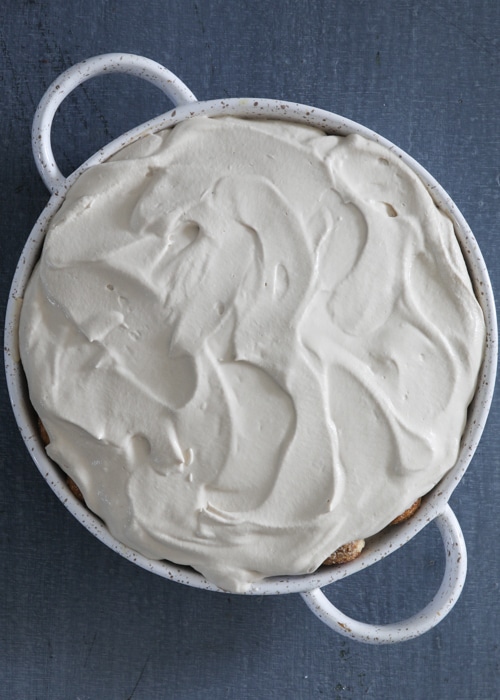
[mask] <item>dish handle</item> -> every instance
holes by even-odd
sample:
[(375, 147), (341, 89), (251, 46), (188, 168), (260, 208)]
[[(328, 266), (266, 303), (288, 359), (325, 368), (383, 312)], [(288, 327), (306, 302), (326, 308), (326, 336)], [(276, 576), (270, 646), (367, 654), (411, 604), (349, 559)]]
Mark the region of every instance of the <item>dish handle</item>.
[(351, 618), (344, 614), (329, 601), (321, 589), (317, 588), (301, 593), (306, 604), (319, 619), (332, 629), (347, 637), (362, 642), (373, 644), (390, 644), (415, 638), (430, 630), (448, 614), (458, 600), (465, 581), (467, 566), (467, 557), (465, 544), (461, 528), (455, 515), (447, 503), (445, 509), (435, 519), (442, 537), (446, 555), (446, 565), (442, 583), (434, 598), (425, 608), (413, 616), (401, 622), (382, 625), (368, 624)]
[(178, 77), (160, 64), (152, 60), (138, 55), (121, 53), (109, 53), (96, 56), (74, 65), (59, 76), (48, 88), (37, 107), (32, 126), (32, 146), (36, 165), (44, 183), (52, 193), (56, 193), (66, 179), (60, 171), (55, 161), (51, 144), (51, 129), (54, 116), (61, 103), (75, 88), (91, 78), (99, 75), (111, 73), (124, 73), (145, 79), (160, 89), (168, 96), (175, 106), (196, 102), (196, 97)]

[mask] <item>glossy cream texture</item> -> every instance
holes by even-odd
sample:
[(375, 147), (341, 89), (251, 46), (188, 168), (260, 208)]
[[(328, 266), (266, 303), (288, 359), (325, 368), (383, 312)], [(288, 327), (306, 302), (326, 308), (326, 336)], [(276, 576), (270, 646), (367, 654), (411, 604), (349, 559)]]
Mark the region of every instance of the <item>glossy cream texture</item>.
[(79, 484), (89, 508), (103, 518), (115, 538), (148, 557), (191, 565), (220, 587), (239, 593), (266, 576), (311, 572), (342, 543), (377, 533), (422, 494), (427, 493), (454, 464), (482, 357), (486, 330), (450, 220), (437, 209), (421, 181), (390, 151), (359, 136), (338, 137), (292, 123), (199, 117), (140, 141), (80, 177), (51, 223), (42, 257), (26, 292), (21, 319), (21, 353), (33, 404), (50, 434), (49, 454)]

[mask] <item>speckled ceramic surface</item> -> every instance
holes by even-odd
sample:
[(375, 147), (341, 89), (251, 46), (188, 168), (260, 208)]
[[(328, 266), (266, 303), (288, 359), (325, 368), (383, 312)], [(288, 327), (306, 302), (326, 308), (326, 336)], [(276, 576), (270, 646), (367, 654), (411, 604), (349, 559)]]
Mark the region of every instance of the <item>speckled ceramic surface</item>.
[[(17, 326), (23, 291), (40, 252), (48, 222), (61, 203), (68, 188), (85, 169), (108, 158), (121, 148), (144, 135), (163, 129), (196, 115), (205, 114), (215, 116), (226, 114), (250, 117), (270, 117), (306, 123), (343, 135), (354, 132), (381, 143), (395, 152), (420, 176), (437, 203), (452, 219), (486, 319), (488, 337), (484, 363), (476, 396), (471, 407), (457, 464), (425, 499), (423, 505), (414, 518), (369, 540), (363, 554), (352, 563), (334, 567), (325, 567), (310, 575), (269, 579), (251, 589), (250, 595), (301, 593), (311, 610), (330, 627), (349, 637), (371, 643), (397, 642), (417, 636), (437, 624), (451, 609), (460, 595), (466, 574), (466, 551), (460, 527), (448, 504), (450, 496), (465, 472), (475, 451), (485, 424), (492, 397), (497, 365), (497, 330), (494, 300), (487, 270), (479, 248), (465, 220), (444, 190), (418, 163), (391, 143), (363, 126), (329, 112), (290, 102), (255, 98), (236, 98), (198, 102), (189, 89), (174, 75), (157, 63), (141, 57), (128, 54), (107, 54), (84, 61), (65, 72), (48, 89), (37, 110), (33, 126), (33, 149), (38, 169), (52, 196), (29, 237), (16, 271), (7, 308), (5, 339), (5, 361), (8, 386), (15, 415), (24, 440), (38, 468), (53, 490), (74, 516), (91, 532), (112, 549), (140, 566), (164, 577), (192, 586), (209, 590), (218, 590), (193, 570), (147, 559), (117, 542), (109, 533), (101, 521), (87, 510), (69, 491), (59, 469), (47, 458), (39, 437), (35, 417), (29, 404), (17, 346)], [(418, 614), (402, 623), (383, 626), (368, 625), (348, 618), (330, 603), (320, 589), (324, 586), (369, 566), (403, 545), (434, 519), (437, 523), (444, 542), (446, 565), (443, 583), (431, 603)], [(142, 77), (162, 89), (175, 104), (172, 110), (126, 133), (99, 151), (66, 179), (55, 163), (51, 145), (52, 120), (59, 105), (73, 89), (91, 77), (112, 72), (120, 72)]]

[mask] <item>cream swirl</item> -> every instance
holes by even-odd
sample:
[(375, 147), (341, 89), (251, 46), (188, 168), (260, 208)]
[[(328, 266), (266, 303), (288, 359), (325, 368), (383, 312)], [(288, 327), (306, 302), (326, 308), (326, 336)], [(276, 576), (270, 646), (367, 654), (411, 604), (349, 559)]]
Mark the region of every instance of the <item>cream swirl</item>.
[(336, 137), (310, 127), (285, 122), (199, 117), (138, 141), (105, 163), (88, 170), (76, 181), (51, 223), (40, 262), (31, 279), (22, 308), (20, 343), (31, 399), (50, 436), (49, 454), (78, 483), (89, 507), (103, 519), (116, 539), (149, 557), (191, 565), (222, 588), (239, 592), (265, 576), (310, 572), (344, 542), (374, 534), (439, 481), (454, 464), (483, 353), (484, 323), (451, 222), (436, 206), (417, 176), (386, 148), (358, 136)]

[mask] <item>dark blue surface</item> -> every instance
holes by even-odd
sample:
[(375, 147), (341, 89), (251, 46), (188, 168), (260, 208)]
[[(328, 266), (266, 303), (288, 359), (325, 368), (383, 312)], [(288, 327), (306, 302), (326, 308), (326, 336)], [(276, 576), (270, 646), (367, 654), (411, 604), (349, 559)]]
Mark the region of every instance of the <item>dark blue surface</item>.
[[(439, 626), (418, 640), (390, 647), (367, 647), (338, 636), (312, 616), (298, 596), (250, 598), (202, 592), (162, 580), (128, 563), (96, 541), (67, 513), (37, 472), (17, 432), (2, 377), (0, 411), (0, 698), (13, 699), (136, 700), (156, 698), (294, 698), (375, 699), (424, 698), (493, 700), (500, 696), (499, 591), (500, 412), (497, 399), (472, 465), (452, 498), (469, 550), (467, 585), (456, 607)], [(234, 96), (275, 97), (325, 108), (361, 122), (398, 144), (423, 164), (449, 192), (466, 217), (488, 262), (494, 288), (500, 290), (499, 228), (500, 220), (500, 3), (491, 1), (441, 0), (434, 2), (340, 0), (276, 1), (109, 0), (40, 1), (4, 0), (0, 11), (1, 159), (1, 290), (2, 325), (10, 281), (23, 244), (49, 197), (33, 165), (30, 148), (30, 126), (35, 107), (47, 86), (67, 67), (91, 55), (112, 51), (135, 52), (157, 60), (179, 75), (200, 99)], [(134, 78), (112, 76), (88, 82), (63, 103), (54, 124), (54, 148), (60, 168), (67, 174), (113, 136), (171, 107), (163, 94)], [(348, 613), (369, 621), (392, 621), (417, 611), (437, 590), (443, 568), (442, 548), (436, 528), (432, 525), (405, 548), (382, 563), (329, 589), (329, 596)]]

